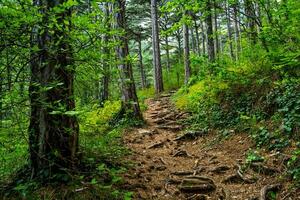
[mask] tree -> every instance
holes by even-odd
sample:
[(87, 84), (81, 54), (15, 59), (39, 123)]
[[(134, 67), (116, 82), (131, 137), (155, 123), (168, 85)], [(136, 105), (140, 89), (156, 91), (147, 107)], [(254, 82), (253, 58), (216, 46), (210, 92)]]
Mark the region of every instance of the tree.
[(231, 23), (230, 8), (228, 3), (226, 0), (225, 5), (225, 10), (226, 16), (227, 28), (228, 40), (230, 51), (230, 55), (232, 59), (235, 59), (233, 48), (232, 41), (232, 30)]
[(33, 4), (38, 10), (42, 17), (38, 24), (32, 29), (31, 42), (31, 48), (32, 46), (30, 67), (31, 71), (31, 79), (29, 87), (30, 106), (31, 110), (30, 118), (29, 133), (30, 164), (33, 176), (37, 176), (41, 170), (45, 170), (49, 173), (61, 168), (73, 168), (76, 164), (77, 160), (78, 142), (78, 133), (79, 129), (75, 114), (75, 105), (73, 88), (74, 74), (74, 66), (72, 49), (69, 36), (72, 27), (71, 24), (72, 7), (66, 5), (67, 0), (50, 0), (44, 1), (34, 0)]
[(160, 49), (159, 30), (158, 22), (157, 5), (157, 0), (151, 0), (151, 10), (152, 30), (152, 35), (153, 57), (154, 77), (154, 85), (156, 93), (159, 93), (163, 91), (164, 90), (163, 85), (162, 69), (161, 62)]
[[(100, 105), (102, 106), (104, 102), (108, 100), (109, 96), (109, 92), (110, 66), (110, 50), (109, 46), (110, 38), (109, 34), (107, 33), (105, 33), (103, 37), (103, 51), (102, 49), (103, 55), (103, 71), (102, 76), (100, 80), (101, 89), (100, 90), (100, 99), (99, 97)], [(105, 2), (103, 10), (104, 14), (104, 25), (107, 29), (107, 31), (108, 33), (111, 29), (110, 14), (111, 11), (109, 2)]]
[(185, 76), (185, 84), (187, 84), (191, 76), (190, 60), (190, 56), (189, 39), (189, 29), (187, 23), (188, 22), (183, 22), (183, 35), (184, 51), (184, 60)]
[(125, 17), (126, 9), (125, 4), (127, 0), (116, 0), (116, 6), (118, 10), (117, 17), (117, 27), (121, 29), (122, 34), (117, 37), (120, 43), (117, 48), (118, 65), (120, 76), (120, 82), (122, 97), (122, 110), (126, 112), (131, 112), (134, 117), (140, 120), (142, 117), (137, 96), (136, 91), (133, 75), (132, 67), (129, 55), (128, 41), (125, 30), (126, 30), (126, 15)]
[(143, 62), (142, 47), (142, 41), (141, 34), (139, 34), (138, 37), (138, 51), (139, 63), (141, 78), (141, 86), (143, 89), (147, 87), (147, 83), (145, 71)]
[(207, 50), (209, 61), (212, 62), (215, 60), (214, 42), (213, 28), (212, 9), (212, 5), (211, 0), (206, 0), (206, 20), (205, 18), (207, 29)]

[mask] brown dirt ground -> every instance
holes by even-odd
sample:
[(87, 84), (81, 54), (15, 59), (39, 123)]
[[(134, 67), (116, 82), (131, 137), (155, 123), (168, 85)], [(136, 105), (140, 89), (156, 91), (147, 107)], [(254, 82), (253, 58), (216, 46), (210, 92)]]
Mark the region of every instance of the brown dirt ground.
[[(185, 118), (188, 114), (177, 111), (170, 102), (168, 94), (157, 99), (151, 99), (147, 100), (148, 110), (143, 114), (148, 126), (131, 130), (124, 134), (124, 142), (133, 153), (127, 160), (133, 163), (134, 167), (127, 172), (124, 176), (126, 184), (126, 189), (134, 191), (134, 199), (139, 200), (145, 199), (170, 200), (201, 199), (213, 199), (211, 200), (225, 199), (250, 200), (259, 199), (261, 189), (267, 185), (280, 183), (282, 186), (276, 199), (296, 200), (300, 199), (300, 193), (299, 189), (292, 188), (290, 183), (285, 181), (281, 177), (281, 172), (285, 170), (283, 163), (285, 158), (284, 154), (277, 154), (264, 151), (264, 157), (267, 158), (264, 165), (278, 169), (280, 172), (269, 175), (265, 175), (255, 172), (247, 167), (242, 174), (245, 177), (258, 179), (253, 183), (247, 183), (244, 181), (224, 183), (223, 180), (231, 175), (236, 174), (239, 168), (245, 161), (247, 151), (251, 148), (256, 148), (248, 135), (233, 133), (229, 138), (225, 139), (213, 131), (191, 140), (179, 141), (174, 141), (174, 139), (184, 132), (184, 128), (179, 123), (180, 120)], [(217, 187), (213, 192), (200, 192), (186, 193), (180, 190), (179, 187), (182, 181), (188, 176), (172, 174), (181, 172), (186, 172), (193, 173), (193, 175), (209, 177)], [(214, 172), (214, 168), (224, 166), (230, 169), (226, 171), (220, 172)], [(178, 152), (184, 154), (180, 156), (173, 156)], [(157, 144), (157, 147), (149, 148), (152, 144)]]

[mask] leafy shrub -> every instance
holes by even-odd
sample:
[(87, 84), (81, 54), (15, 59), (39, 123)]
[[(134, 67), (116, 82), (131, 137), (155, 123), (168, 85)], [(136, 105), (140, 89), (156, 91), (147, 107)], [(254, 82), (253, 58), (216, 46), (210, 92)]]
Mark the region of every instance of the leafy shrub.
[(289, 170), (289, 174), (291, 175), (293, 180), (295, 180), (300, 186), (300, 146), (298, 142), (298, 149), (294, 151), (292, 156), (288, 163)]
[(104, 108), (102, 108), (97, 105), (95, 105), (90, 108), (84, 108), (83, 114), (80, 117), (80, 129), (82, 133), (102, 133), (106, 131), (109, 127), (109, 120), (111, 120), (114, 115), (120, 110), (121, 106), (121, 102), (119, 101), (106, 101), (103, 107)]
[[(299, 132), (300, 122), (300, 91), (299, 78), (288, 76), (280, 76), (283, 72), (275, 68), (265, 54), (258, 50), (257, 53), (251, 53), (251, 58), (242, 57), (239, 64), (235, 64), (223, 60), (215, 65), (214, 74), (210, 73), (208, 68), (204, 65), (202, 73), (196, 77), (192, 78), (188, 86), (184, 86), (174, 95), (173, 100), (175, 104), (179, 109), (183, 109), (193, 113), (191, 122), (194, 127), (203, 128), (235, 128), (240, 131), (247, 131), (251, 133), (258, 146), (268, 146), (269, 149), (281, 149), (289, 145), (289, 141), (291, 137), (297, 137), (295, 133)], [(245, 48), (244, 53), (251, 49)]]

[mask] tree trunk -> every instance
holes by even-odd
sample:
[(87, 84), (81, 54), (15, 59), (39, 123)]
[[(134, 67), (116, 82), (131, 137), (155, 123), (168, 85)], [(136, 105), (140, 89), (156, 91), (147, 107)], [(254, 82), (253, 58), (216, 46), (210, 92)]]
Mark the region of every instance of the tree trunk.
[(207, 0), (206, 7), (207, 14), (206, 18), (207, 32), (207, 46), (208, 58), (210, 62), (213, 62), (215, 59), (214, 42), (213, 26), (212, 13), (212, 7), (211, 0)]
[(191, 42), (191, 47), (194, 54), (196, 54), (197, 51), (196, 46), (196, 41), (194, 33), (194, 29), (192, 28), (188, 29), (190, 30)]
[[(42, 22), (33, 28), (31, 38), (31, 47), (38, 46), (39, 52), (32, 51), (30, 67), (31, 73), (31, 79), (29, 87), (30, 106), (31, 110), (29, 129), (29, 140), (30, 162), (33, 176), (37, 176), (42, 169), (46, 177), (49, 176), (57, 170), (63, 168), (73, 168), (76, 164), (77, 160), (78, 142), (78, 134), (79, 130), (77, 120), (73, 113), (75, 108), (74, 91), (73, 93), (74, 72), (75, 72), (73, 60), (72, 49), (69, 43), (69, 37), (71, 26), (71, 9), (67, 9), (61, 13), (55, 14), (52, 13), (52, 8), (59, 5), (65, 4), (67, 0), (50, 0), (44, 1), (34, 0), (34, 6), (38, 6), (39, 11), (42, 16)], [(49, 27), (50, 24), (49, 15), (56, 19), (58, 26), (50, 26), (52, 28), (41, 30), (40, 27)]]
[[(109, 89), (110, 69), (110, 58), (109, 60), (110, 54), (110, 50), (108, 46), (109, 44), (110, 38), (108, 34), (109, 33), (105, 33), (103, 37), (103, 44), (104, 44), (102, 52), (103, 52), (103, 61), (102, 59), (103, 67), (102, 66), (103, 71), (102, 76), (100, 80), (100, 86), (101, 84), (100, 91), (100, 96), (99, 100), (100, 106), (103, 106), (104, 102), (108, 100), (109, 96)], [(110, 11), (109, 4), (107, 1), (104, 6), (104, 10), (103, 10), (105, 14), (104, 21), (105, 28), (107, 29), (107, 32), (109, 32), (111, 28), (111, 25), (109, 21), (110, 15)]]
[(200, 20), (200, 24), (202, 39), (202, 49), (203, 55), (206, 55), (206, 43), (207, 39), (206, 34), (207, 33), (204, 26), (205, 26), (205, 23), (201, 21)]
[(254, 9), (254, 6), (251, 0), (245, 0), (245, 13), (247, 17), (246, 22), (246, 26), (248, 30), (247, 29), (248, 35), (248, 37), (253, 44), (255, 44), (257, 41), (257, 31), (255, 26), (256, 24), (255, 20), (256, 16)]
[(199, 28), (197, 22), (197, 21), (194, 17), (194, 25), (196, 37), (196, 46), (197, 52), (199, 56), (201, 55), (200, 46), (200, 41), (199, 32)]
[(233, 50), (232, 39), (232, 32), (231, 23), (230, 12), (230, 8), (228, 3), (226, 0), (225, 7), (226, 17), (227, 25), (227, 29), (228, 37), (229, 47), (231, 59), (235, 59)]
[(151, 8), (152, 28), (152, 37), (153, 53), (153, 57), (154, 77), (154, 84), (156, 93), (161, 93), (163, 90), (163, 82), (162, 71), (161, 62), (160, 51), (159, 28), (158, 23), (157, 4), (157, 0), (151, 0)]
[(188, 27), (184, 22), (183, 27), (183, 35), (184, 51), (184, 60), (185, 76), (185, 84), (187, 84), (189, 80), (191, 75), (190, 60), (190, 52), (189, 43), (189, 29)]
[[(99, 100), (100, 106), (103, 106), (104, 102), (108, 100), (109, 96), (109, 89), (110, 69), (110, 58), (109, 60), (110, 54), (110, 48), (108, 47), (110, 39), (110, 38), (108, 34), (109, 33), (105, 33), (103, 37), (103, 45), (104, 43), (103, 50), (103, 71), (102, 76), (100, 82), (100, 96)], [(109, 20), (110, 16), (109, 2), (106, 2), (104, 7), (104, 11), (105, 15), (104, 24), (107, 29), (108, 32), (110, 31), (111, 27)]]
[(181, 36), (182, 38), (180, 30), (177, 30), (176, 32), (176, 36), (178, 47), (178, 57), (180, 63), (182, 59), (182, 49)]
[(218, 28), (218, 21), (217, 6), (216, 0), (213, 0), (214, 6), (214, 16), (213, 14), (214, 18), (213, 17), (214, 21), (214, 30), (215, 44), (214, 42), (215, 46), (215, 54), (218, 58), (220, 51), (220, 45), (219, 41)]
[(143, 89), (147, 87), (146, 78), (146, 76), (143, 63), (142, 48), (142, 44), (141, 35), (139, 35), (138, 40), (138, 51), (139, 63), (141, 78), (141, 86)]
[[(117, 49), (117, 55), (119, 64), (118, 65), (120, 76), (120, 84), (122, 92), (122, 110), (130, 114), (134, 117), (138, 119), (142, 119), (142, 117), (137, 96), (136, 91), (133, 75), (132, 66), (130, 62), (129, 55), (128, 41), (127, 36), (124, 34), (118, 37), (120, 43)], [(117, 27), (125, 31), (127, 26), (126, 23), (126, 15), (125, 17), (126, 10), (125, 6), (126, 0), (117, 0), (116, 2), (118, 11), (117, 16)]]
[(241, 51), (240, 35), (239, 22), (239, 10), (238, 12), (239, 6), (238, 1), (235, 1), (234, 6), (233, 4), (234, 17), (234, 21), (235, 35), (236, 51), (236, 60), (240, 59), (239, 58), (239, 55)]
[(170, 71), (170, 67), (171, 69), (170, 64), (170, 59), (169, 46), (169, 42), (168, 35), (165, 36), (166, 50), (167, 64), (167, 69), (169, 73)]

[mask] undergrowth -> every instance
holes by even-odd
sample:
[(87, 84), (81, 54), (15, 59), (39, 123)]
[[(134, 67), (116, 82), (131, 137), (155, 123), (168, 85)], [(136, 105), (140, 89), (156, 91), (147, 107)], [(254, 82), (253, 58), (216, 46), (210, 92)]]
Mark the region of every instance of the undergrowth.
[[(35, 178), (31, 178), (31, 173), (26, 162), (19, 162), (22, 164), (10, 171), (8, 164), (0, 169), (8, 174), (7, 178), (0, 181), (0, 196), (4, 199), (45, 199), (49, 200), (56, 199), (96, 199), (105, 200), (109, 199), (114, 200), (124, 199), (128, 200), (131, 199), (132, 193), (122, 189), (123, 181), (121, 175), (131, 166), (122, 159), (130, 153), (125, 147), (121, 145), (121, 138), (124, 130), (130, 126), (142, 123), (131, 119), (123, 119), (112, 127), (108, 123), (120, 109), (121, 105), (119, 101), (110, 101), (105, 103), (102, 108), (95, 105), (91, 107), (79, 108), (80, 136), (80, 147), (78, 167), (71, 171), (64, 169), (54, 175), (46, 178), (41, 176)], [(21, 153), (11, 155), (13, 159), (17, 159), (19, 155), (26, 160), (27, 152), (27, 145), (23, 142), (20, 147)], [(13, 177), (8, 175), (15, 174)], [(11, 158), (6, 156), (6, 159)]]
[[(291, 58), (289, 54), (284, 55), (275, 62), (274, 57), (259, 50), (255, 53), (253, 51), (248, 54), (246, 49), (239, 63), (230, 62), (228, 59), (222, 58), (217, 62), (212, 65), (208, 65), (202, 62), (198, 69), (200, 73), (191, 79), (188, 85), (182, 87), (173, 97), (173, 101), (178, 108), (192, 112), (192, 117), (187, 121), (193, 129), (217, 129), (222, 130), (233, 129), (237, 132), (248, 132), (256, 143), (258, 148), (265, 148), (272, 150), (280, 151), (288, 147), (294, 153), (288, 164), (290, 174), (296, 182), (300, 182), (300, 166), (299, 147), (300, 115), (300, 86), (299, 69), (299, 65), (295, 64), (295, 59), (299, 60), (300, 54)], [(195, 66), (201, 59), (196, 60)]]

